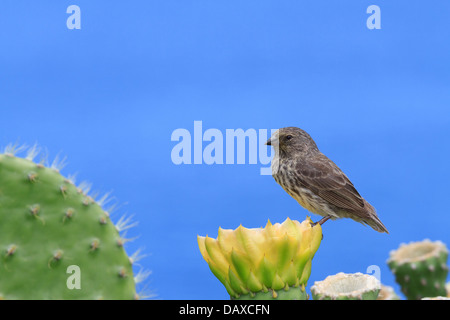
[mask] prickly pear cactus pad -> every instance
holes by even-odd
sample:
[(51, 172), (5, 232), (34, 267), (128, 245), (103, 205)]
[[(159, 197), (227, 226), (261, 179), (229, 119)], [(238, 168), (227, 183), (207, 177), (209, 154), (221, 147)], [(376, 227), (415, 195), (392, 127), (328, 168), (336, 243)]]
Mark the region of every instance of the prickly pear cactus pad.
[(308, 298), (305, 288), (310, 275), (312, 259), (319, 247), (322, 237), (322, 230), (319, 224), (312, 226), (312, 221), (308, 218), (301, 223), (288, 218), (282, 223), (272, 225), (269, 220), (265, 228), (254, 228), (250, 229), (240, 226), (234, 230), (227, 230), (219, 228), (217, 239), (198, 236), (198, 243), (201, 253), (208, 264), (212, 272), (223, 284), (232, 299), (255, 299), (259, 300), (270, 299), (295, 300), (304, 300)]
[(123, 247), (124, 240), (120, 237), (118, 229), (111, 223), (108, 213), (83, 190), (75, 186), (72, 182), (61, 175), (56, 168), (49, 168), (31, 161), (34, 155), (33, 149), (26, 158), (19, 158), (10, 153), (0, 155), (0, 299), (136, 299), (135, 281), (133, 277), (132, 260), (127, 255)]
[(349, 274), (339, 273), (335, 275), (329, 276), (324, 281), (318, 281), (311, 287), (311, 291), (314, 300), (377, 300), (381, 286), (380, 282), (373, 276), (360, 273)]
[(412, 242), (408, 244), (401, 244), (399, 248), (391, 252), (387, 263), (396, 278), (396, 282), (401, 286), (401, 290), (409, 300), (414, 300), (426, 297), (447, 296), (445, 285), (448, 272), (447, 260), (448, 256), (448, 251), (444, 243), (439, 241), (433, 242), (427, 240), (418, 242)]

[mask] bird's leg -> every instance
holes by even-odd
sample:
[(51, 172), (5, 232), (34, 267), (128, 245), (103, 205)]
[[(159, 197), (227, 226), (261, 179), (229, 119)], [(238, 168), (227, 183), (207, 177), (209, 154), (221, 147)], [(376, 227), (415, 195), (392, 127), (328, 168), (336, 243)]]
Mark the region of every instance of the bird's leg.
[(321, 219), (317, 222), (311, 223), (312, 226), (314, 226), (318, 224), (321, 225), (325, 223), (325, 222), (331, 218), (331, 216), (329, 215), (327, 216), (326, 216)]
[[(312, 228), (313, 227), (318, 224), (321, 225), (323, 224), (332, 217), (329, 215), (327, 216), (326, 216), (321, 219), (317, 222), (313, 223), (311, 223)], [(321, 238), (323, 241), (323, 235), (322, 233), (322, 238)]]
[(326, 216), (321, 219), (317, 222), (319, 225), (323, 225), (326, 221), (330, 219), (332, 217), (329, 215), (327, 216)]

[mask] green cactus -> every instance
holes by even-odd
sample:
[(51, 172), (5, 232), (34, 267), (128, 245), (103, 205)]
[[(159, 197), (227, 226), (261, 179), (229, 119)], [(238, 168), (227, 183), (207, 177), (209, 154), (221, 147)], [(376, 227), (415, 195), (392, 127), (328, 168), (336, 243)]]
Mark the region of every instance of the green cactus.
[(427, 297), (446, 296), (445, 282), (448, 274), (447, 260), (448, 256), (448, 251), (445, 245), (441, 241), (432, 242), (428, 240), (417, 242), (412, 242), (408, 244), (403, 244), (396, 250), (391, 252), (387, 263), (396, 278), (396, 282), (400, 285), (403, 293), (410, 300), (418, 300)]
[(313, 227), (309, 218), (301, 223), (288, 218), (282, 224), (278, 223), (272, 225), (269, 220), (265, 228), (255, 228), (249, 229), (241, 226), (234, 230), (219, 229), (217, 239), (198, 236), (198, 244), (203, 257), (207, 262), (212, 272), (222, 283), (230, 295), (231, 299), (247, 300), (251, 299), (264, 300), (274, 299), (285, 300), (304, 300), (308, 298), (305, 288), (308, 279), (310, 275), (312, 259), (320, 245), (322, 234), (321, 226), (318, 224)]
[(349, 274), (339, 273), (335, 275), (329, 276), (324, 280), (315, 282), (311, 288), (311, 292), (314, 300), (376, 300), (379, 294), (381, 287), (380, 282), (373, 276), (360, 273)]
[(72, 181), (63, 177), (55, 166), (49, 168), (32, 161), (36, 153), (34, 147), (25, 158), (16, 157), (11, 151), (0, 155), (0, 299), (132, 299), (137, 298), (132, 266), (133, 258), (128, 257), (123, 247), (124, 241), (120, 236), (118, 228), (110, 221), (108, 212), (82, 189), (74, 185)]

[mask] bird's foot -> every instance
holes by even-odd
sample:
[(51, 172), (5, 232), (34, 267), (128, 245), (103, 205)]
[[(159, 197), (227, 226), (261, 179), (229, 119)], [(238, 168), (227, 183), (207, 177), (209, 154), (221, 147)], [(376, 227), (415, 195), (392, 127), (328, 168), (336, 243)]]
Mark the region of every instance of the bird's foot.
[[(323, 218), (316, 222), (310, 222), (311, 226), (312, 227), (316, 226), (318, 224), (321, 226), (323, 224), (332, 217), (328, 215), (328, 216), (323, 217)], [(323, 239), (323, 232), (322, 234), (322, 241)]]
[(314, 223), (314, 225), (318, 225), (316, 224), (322, 225), (328, 220), (332, 217), (329, 215), (327, 216), (326, 216), (321, 219), (317, 222)]

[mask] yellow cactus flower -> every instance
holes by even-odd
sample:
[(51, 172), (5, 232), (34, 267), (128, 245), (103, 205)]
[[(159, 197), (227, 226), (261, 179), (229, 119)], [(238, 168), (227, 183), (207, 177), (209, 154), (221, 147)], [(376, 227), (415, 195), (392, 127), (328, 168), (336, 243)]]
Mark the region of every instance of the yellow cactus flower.
[(207, 237), (197, 236), (200, 251), (215, 276), (222, 282), (232, 299), (305, 299), (307, 296), (304, 289), (311, 273), (311, 261), (319, 247), (322, 237), (322, 230), (319, 224), (312, 226), (312, 222), (309, 217), (301, 223), (288, 218), (282, 223), (272, 225), (269, 220), (265, 228), (247, 228), (240, 226), (234, 230), (219, 229), (217, 239)]

